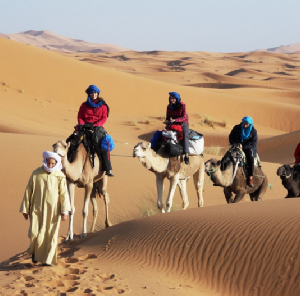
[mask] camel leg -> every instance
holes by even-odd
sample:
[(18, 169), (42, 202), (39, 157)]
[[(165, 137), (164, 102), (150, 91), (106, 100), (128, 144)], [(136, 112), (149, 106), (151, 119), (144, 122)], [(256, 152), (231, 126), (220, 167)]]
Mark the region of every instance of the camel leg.
[(261, 185), (255, 193), (256, 193), (256, 196), (255, 201), (262, 201), (263, 197), (263, 196), (267, 190), (268, 186), (268, 182), (267, 177), (265, 177)]
[(228, 187), (224, 187), (224, 190), (223, 190), (227, 203), (233, 203), (234, 201), (232, 192)]
[(69, 241), (73, 240), (73, 235), (74, 237), (73, 231), (73, 227), (75, 208), (74, 202), (75, 194), (75, 184), (67, 181), (67, 185), (70, 201), (70, 203), (71, 209), (69, 217), (69, 227), (66, 239), (65, 238), (65, 242), (69, 242)]
[(98, 213), (97, 195), (97, 183), (94, 183), (91, 195), (91, 200), (93, 207), (93, 222), (91, 227), (90, 232), (94, 232), (95, 227), (97, 219)]
[(82, 213), (83, 215), (83, 229), (82, 231), (81, 238), (83, 238), (87, 236), (87, 225), (88, 209), (90, 198), (91, 193), (93, 188), (93, 183), (91, 184), (87, 184), (85, 187), (84, 205)]
[(237, 194), (236, 194), (233, 202), (236, 203), (242, 200), (245, 194), (245, 191), (238, 191)]
[(252, 201), (257, 201), (258, 200), (257, 197), (257, 193), (255, 192), (253, 193), (249, 193), (250, 199)]
[(109, 194), (106, 192), (105, 191), (104, 198), (106, 212), (105, 227), (107, 228), (111, 226), (112, 226), (112, 225), (109, 220), (108, 215), (108, 204), (110, 200), (109, 199)]
[(106, 214), (105, 223), (105, 227), (107, 228), (111, 226), (113, 226), (112, 225), (109, 220), (108, 215), (108, 205), (110, 201), (109, 196), (109, 194), (107, 192), (107, 186), (108, 176), (105, 175), (100, 181), (101, 181), (102, 185), (103, 186), (99, 188), (102, 188), (102, 194), (104, 197), (105, 206)]
[(163, 194), (164, 188), (163, 179), (161, 178), (157, 175), (156, 176), (157, 193), (158, 194), (157, 205), (158, 209), (163, 213), (165, 213), (165, 210), (163, 208)]
[(186, 179), (184, 180), (180, 180), (178, 184), (180, 192), (180, 193), (183, 203), (182, 208), (183, 206), (183, 210), (187, 210), (186, 209), (189, 205), (189, 200), (188, 198), (186, 186), (187, 181)]
[(203, 196), (204, 175), (205, 175), (204, 168), (204, 162), (203, 162), (199, 170), (193, 175), (194, 185), (197, 192), (198, 202), (198, 207), (203, 207), (204, 203)]
[(175, 194), (176, 187), (179, 181), (179, 174), (178, 174), (171, 178), (170, 179), (170, 183), (169, 194), (167, 199), (166, 208), (166, 212), (170, 212), (172, 206), (174, 194)]

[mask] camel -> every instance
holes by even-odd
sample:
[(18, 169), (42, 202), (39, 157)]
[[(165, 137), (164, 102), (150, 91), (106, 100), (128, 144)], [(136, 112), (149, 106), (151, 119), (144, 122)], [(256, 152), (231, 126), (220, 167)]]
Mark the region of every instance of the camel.
[(279, 167), (277, 171), (277, 175), (280, 176), (280, 177), (282, 181), (282, 185), (287, 189), (288, 193), (286, 197), (284, 198), (290, 198), (299, 197), (300, 195), (300, 176), (298, 170), (294, 165), (294, 167), (290, 167), (290, 165), (284, 165), (280, 167)]
[(82, 213), (83, 215), (83, 226), (81, 238), (87, 237), (87, 225), (88, 207), (90, 198), (93, 206), (93, 223), (90, 232), (94, 231), (98, 213), (98, 207), (96, 199), (97, 191), (98, 189), (100, 195), (104, 197), (106, 213), (105, 225), (107, 227), (111, 226), (108, 217), (108, 211), (109, 195), (107, 192), (107, 177), (101, 169), (101, 160), (96, 156), (94, 160), (94, 166), (93, 168), (90, 159), (91, 155), (87, 152), (83, 144), (81, 143), (78, 148), (78, 152), (73, 162), (71, 164), (66, 157), (70, 147), (70, 143), (67, 144), (65, 141), (59, 141), (53, 145), (53, 151), (57, 153), (61, 156), (63, 168), (63, 171), (66, 175), (67, 179), (67, 184), (70, 197), (71, 211), (69, 221), (69, 228), (66, 240), (67, 241), (73, 240), (73, 222), (75, 210), (74, 202), (75, 194), (75, 185), (81, 188), (85, 187), (84, 204)]
[[(236, 203), (242, 200), (245, 194), (249, 194), (251, 201), (261, 201), (267, 189), (268, 185), (268, 180), (266, 176), (260, 168), (255, 166), (253, 180), (254, 184), (254, 188), (247, 186), (247, 180), (246, 176), (242, 167), (238, 166), (240, 160), (239, 148), (234, 147), (230, 149), (225, 155), (222, 160), (222, 169), (220, 168), (221, 162), (215, 159), (211, 159), (205, 162), (205, 172), (210, 176), (214, 186), (218, 186), (223, 187), (224, 193), (227, 203)], [(236, 196), (233, 199), (233, 194)]]
[(156, 174), (156, 178), (157, 194), (158, 194), (157, 205), (158, 209), (163, 213), (165, 213), (163, 206), (163, 193), (164, 187), (163, 182), (165, 178), (170, 179), (170, 185), (169, 192), (166, 204), (166, 212), (170, 212), (176, 187), (178, 185), (180, 190), (180, 194), (183, 202), (182, 206), (184, 211), (188, 207), (189, 203), (186, 186), (187, 181), (193, 174), (194, 184), (197, 192), (198, 200), (198, 207), (203, 207), (203, 198), (202, 194), (204, 181), (204, 161), (202, 155), (190, 155), (190, 164), (186, 165), (183, 160), (183, 156), (178, 157), (174, 157), (170, 159), (166, 157), (161, 148), (156, 155), (151, 148), (151, 143), (141, 142), (134, 147), (133, 153), (133, 157), (137, 157), (144, 167)]

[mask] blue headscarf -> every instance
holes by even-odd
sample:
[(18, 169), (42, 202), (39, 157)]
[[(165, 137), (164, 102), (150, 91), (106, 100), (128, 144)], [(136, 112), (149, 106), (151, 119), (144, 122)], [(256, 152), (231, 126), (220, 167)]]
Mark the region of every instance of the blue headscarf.
[(94, 103), (88, 95), (87, 102), (86, 101), (87, 105), (93, 108), (97, 108), (101, 107), (103, 103), (102, 100), (97, 103)]
[(176, 104), (171, 104), (170, 99), (169, 99), (171, 110), (176, 110), (178, 108), (181, 101), (180, 94), (179, 94), (176, 92), (169, 92), (169, 95), (175, 97), (176, 99)]
[(100, 89), (95, 85), (90, 85), (86, 90), (85, 92), (89, 95), (89, 94), (93, 92), (98, 92), (96, 93), (100, 94)]
[[(243, 142), (249, 138), (253, 127), (253, 119), (251, 117), (247, 116), (242, 119), (242, 122), (241, 127), (242, 125), (241, 132), (241, 141)], [(243, 123), (244, 122), (245, 122), (250, 125), (248, 128), (244, 128)]]
[(100, 94), (100, 89), (95, 85), (90, 85), (86, 91), (84, 91), (88, 94), (87, 101), (88, 106), (92, 107), (93, 108), (98, 108), (102, 106), (103, 102), (101, 101), (97, 103), (94, 103), (89, 96), (91, 94), (89, 93), (98, 92), (96, 93)]

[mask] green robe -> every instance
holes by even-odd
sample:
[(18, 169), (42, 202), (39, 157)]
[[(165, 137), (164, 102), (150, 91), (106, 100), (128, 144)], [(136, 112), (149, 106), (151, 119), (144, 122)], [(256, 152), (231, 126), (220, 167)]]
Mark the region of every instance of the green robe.
[(56, 264), (57, 260), (57, 254), (58, 234), (61, 218), (61, 212), (70, 212), (70, 202), (66, 184), (66, 177), (62, 171), (47, 173), (43, 167), (40, 167), (33, 172), (28, 183), (20, 209), (21, 213), (29, 214), (30, 218), (30, 225), (28, 234), (31, 243), (29, 250), (30, 254), (35, 254), (35, 260), (42, 263), (51, 264)]

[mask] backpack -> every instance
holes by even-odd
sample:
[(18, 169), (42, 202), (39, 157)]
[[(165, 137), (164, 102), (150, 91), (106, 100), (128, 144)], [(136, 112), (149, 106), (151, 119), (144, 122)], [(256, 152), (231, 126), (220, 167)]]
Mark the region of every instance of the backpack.
[(169, 157), (174, 157), (179, 156), (183, 154), (183, 148), (180, 144), (176, 144), (166, 143), (165, 146), (164, 150), (165, 152), (168, 156)]
[(101, 148), (103, 151), (107, 151), (109, 152), (113, 150), (115, 146), (115, 144), (113, 139), (110, 135), (106, 134), (102, 139), (101, 144)]
[(151, 149), (156, 152), (158, 151), (161, 146), (163, 140), (162, 133), (162, 132), (157, 130), (153, 135), (150, 141), (151, 145)]

